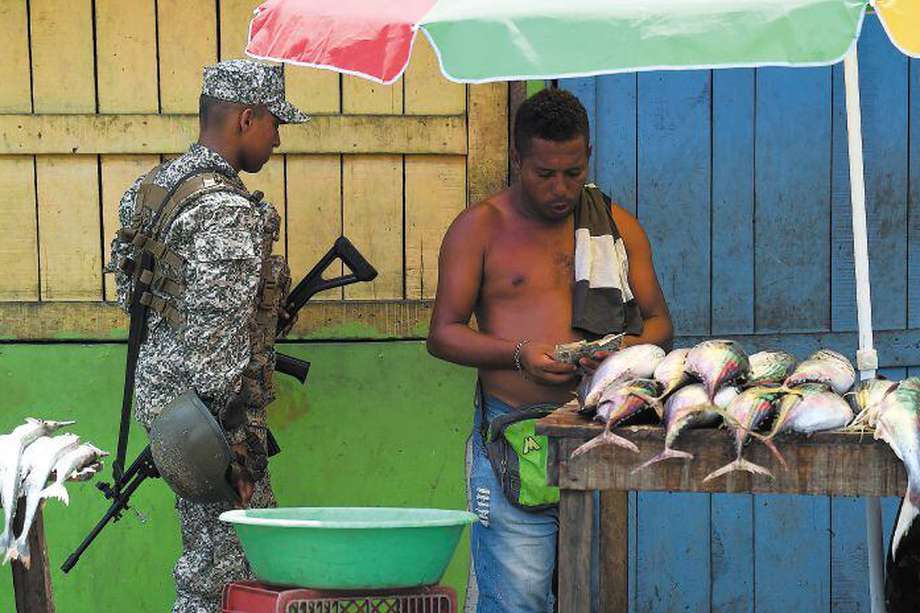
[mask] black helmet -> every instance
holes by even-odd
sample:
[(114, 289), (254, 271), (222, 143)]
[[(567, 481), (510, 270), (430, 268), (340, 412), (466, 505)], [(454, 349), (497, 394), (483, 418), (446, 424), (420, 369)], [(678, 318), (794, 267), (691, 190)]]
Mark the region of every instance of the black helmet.
[(233, 456), (222, 430), (206, 406), (193, 390), (187, 390), (166, 405), (153, 422), (150, 433), (150, 446), (154, 463), (161, 476), (175, 493), (183, 498), (194, 502), (209, 503), (226, 501), (239, 502), (239, 494), (226, 478)]

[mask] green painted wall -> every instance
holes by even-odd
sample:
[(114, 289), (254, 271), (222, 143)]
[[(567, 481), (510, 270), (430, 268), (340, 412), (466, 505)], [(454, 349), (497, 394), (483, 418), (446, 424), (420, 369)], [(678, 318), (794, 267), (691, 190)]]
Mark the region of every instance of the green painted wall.
[[(464, 444), (470, 425), (474, 372), (446, 364), (428, 356), (422, 342), (287, 344), (284, 351), (313, 362), (307, 387), (280, 376), (278, 400), (270, 407), (270, 423), (284, 451), (271, 462), (274, 486), (281, 506), (415, 506), (449, 508), (465, 508), (463, 469)], [(57, 569), (108, 507), (93, 484), (70, 484), (71, 503), (68, 508), (53, 500), (46, 505), (46, 523), (57, 608), (64, 613), (107, 611), (161, 612), (168, 609), (174, 595), (171, 569), (180, 547), (172, 494), (160, 480), (147, 482), (135, 498), (138, 514), (128, 511), (123, 520), (106, 529), (69, 575)], [(8, 432), (26, 416), (78, 420), (72, 431), (114, 453), (124, 359), (124, 344), (71, 344), (32, 345), (0, 344), (0, 432)], [(468, 560), (468, 543), (466, 534), (443, 581), (457, 589), (462, 600)], [(0, 581), (0, 611), (14, 611), (9, 570), (3, 570), (8, 579)], [(134, 438), (128, 454), (134, 456), (145, 443), (140, 436)]]

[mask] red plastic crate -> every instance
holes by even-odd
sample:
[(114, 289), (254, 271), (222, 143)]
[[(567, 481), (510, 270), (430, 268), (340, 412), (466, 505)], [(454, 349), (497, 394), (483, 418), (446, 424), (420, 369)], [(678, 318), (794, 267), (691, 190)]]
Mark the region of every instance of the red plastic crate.
[(300, 588), (276, 588), (253, 582), (235, 582), (225, 586), (222, 599), (222, 613), (457, 613), (457, 603), (455, 590), (442, 586), (433, 586), (403, 589), (375, 590), (319, 590)]

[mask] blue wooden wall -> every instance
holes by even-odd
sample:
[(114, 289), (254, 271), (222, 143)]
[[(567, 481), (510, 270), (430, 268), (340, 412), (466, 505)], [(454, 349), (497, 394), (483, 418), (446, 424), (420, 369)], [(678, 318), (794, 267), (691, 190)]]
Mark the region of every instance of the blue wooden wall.
[[(803, 358), (817, 345), (830, 344), (855, 356), (856, 323), (843, 65), (826, 68), (659, 72), (560, 81), (560, 86), (577, 93), (592, 119), (593, 180), (641, 221), (653, 245), (656, 268), (679, 336), (739, 337), (750, 351), (777, 344)], [(862, 498), (641, 493), (630, 498), (631, 611), (869, 611), (864, 506)], [(897, 379), (912, 373), (920, 361), (920, 155), (920, 62), (908, 60), (891, 45), (877, 19), (870, 15), (864, 25), (859, 48), (874, 326), (882, 373)], [(896, 511), (897, 498), (884, 500), (886, 535)]]

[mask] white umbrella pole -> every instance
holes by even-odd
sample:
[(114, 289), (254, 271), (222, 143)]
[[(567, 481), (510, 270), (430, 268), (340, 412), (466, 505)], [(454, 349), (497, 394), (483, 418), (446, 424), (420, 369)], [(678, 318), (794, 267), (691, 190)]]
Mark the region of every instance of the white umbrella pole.
[[(859, 337), (859, 349), (857, 353), (857, 365), (862, 380), (874, 377), (877, 366), (877, 355), (873, 346), (872, 315), (870, 288), (862, 140), (857, 51), (855, 44), (844, 60), (849, 161), (857, 309)], [(884, 597), (883, 552), (880, 502), (878, 497), (870, 497), (865, 500), (870, 587), (871, 612), (885, 613)]]

